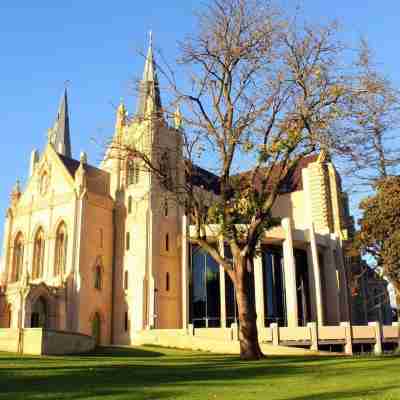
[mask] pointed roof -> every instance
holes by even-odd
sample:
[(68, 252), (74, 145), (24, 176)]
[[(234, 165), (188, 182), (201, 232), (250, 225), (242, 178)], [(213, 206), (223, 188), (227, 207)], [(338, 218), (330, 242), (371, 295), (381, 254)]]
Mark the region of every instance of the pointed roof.
[(161, 99), (159, 85), (153, 52), (152, 35), (150, 31), (149, 46), (145, 62), (142, 80), (139, 85), (139, 98), (137, 108), (137, 116), (144, 117), (147, 112), (156, 113), (161, 113)]
[(49, 140), (53, 145), (55, 149), (58, 153), (71, 158), (71, 148), (70, 135), (69, 122), (68, 101), (67, 90), (65, 87), (60, 103), (58, 110), (56, 119), (52, 129), (51, 130)]

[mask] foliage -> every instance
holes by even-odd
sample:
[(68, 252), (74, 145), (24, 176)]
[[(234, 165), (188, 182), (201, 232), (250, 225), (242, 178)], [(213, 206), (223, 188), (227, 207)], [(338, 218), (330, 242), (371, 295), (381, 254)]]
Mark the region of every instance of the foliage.
[(399, 228), (400, 224), (400, 176), (392, 176), (380, 180), (376, 187), (376, 194), (366, 199), (361, 203), (360, 207), (363, 213), (359, 222), (360, 226), (360, 231), (356, 237), (356, 244), (363, 254), (373, 257), (377, 268), (381, 270), (383, 275), (389, 279), (396, 289), (397, 299), (400, 299), (400, 232)]

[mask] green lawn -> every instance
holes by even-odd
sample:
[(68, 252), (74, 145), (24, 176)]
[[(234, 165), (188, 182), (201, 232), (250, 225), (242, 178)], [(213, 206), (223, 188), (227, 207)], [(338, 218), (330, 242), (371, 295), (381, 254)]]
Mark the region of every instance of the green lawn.
[(269, 399), (288, 399), (295, 400), (316, 399), (320, 400), (347, 399), (376, 399), (385, 400), (400, 399), (400, 358), (393, 357), (333, 358), (274, 357), (258, 362), (241, 362), (237, 357), (185, 351), (163, 349), (155, 347), (145, 347), (138, 349), (125, 349), (107, 348), (90, 355), (59, 357), (38, 357), (28, 356), (22, 357), (0, 352), (0, 399), (159, 399), (231, 399), (236, 400)]

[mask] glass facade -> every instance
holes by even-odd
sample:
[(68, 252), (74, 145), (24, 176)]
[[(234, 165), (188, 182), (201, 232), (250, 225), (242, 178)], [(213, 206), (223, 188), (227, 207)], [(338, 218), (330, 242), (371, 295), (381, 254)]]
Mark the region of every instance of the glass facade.
[[(196, 327), (221, 327), (220, 277), (219, 266), (214, 259), (198, 246), (194, 245), (190, 247), (191, 254), (189, 294), (190, 298), (190, 322)], [(285, 283), (282, 246), (263, 246), (262, 255), (263, 286), (265, 326), (267, 327), (272, 323), (276, 323), (280, 326), (287, 326), (287, 314), (285, 290)], [(297, 295), (299, 326), (304, 326), (311, 320), (310, 305), (309, 278), (308, 274), (307, 253), (302, 250), (295, 249)], [(234, 286), (227, 273), (224, 273), (225, 285), (226, 323), (227, 328), (238, 321), (238, 311)], [(254, 276), (251, 276), (248, 290), (251, 295), (251, 301), (255, 301)], [(229, 247), (225, 245), (225, 254), (228, 258), (230, 254)]]
[(287, 322), (285, 291), (284, 277), (283, 260), (282, 248), (278, 247), (263, 247), (262, 252), (263, 277), (264, 297), (264, 304), (265, 326), (268, 326), (272, 323), (276, 323), (280, 326), (285, 326)]
[(189, 286), (191, 302), (190, 307), (190, 320), (194, 327), (219, 327), (221, 323), (220, 315), (221, 311), (220, 296), (220, 290), (219, 265), (207, 253), (197, 246), (191, 246), (191, 259), (190, 284)]
[(305, 250), (295, 249), (294, 253), (295, 257), (296, 269), (297, 300), (298, 304), (298, 322), (299, 326), (306, 326), (311, 320), (311, 307), (310, 302), (309, 279), (308, 271), (307, 254)]

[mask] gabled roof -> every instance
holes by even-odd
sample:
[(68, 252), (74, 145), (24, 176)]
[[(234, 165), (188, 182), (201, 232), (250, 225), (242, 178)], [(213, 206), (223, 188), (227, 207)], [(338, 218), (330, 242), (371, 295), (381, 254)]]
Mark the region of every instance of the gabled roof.
[[(288, 193), (303, 190), (302, 175), (302, 170), (307, 167), (311, 163), (318, 161), (318, 154), (312, 154), (300, 159), (296, 167), (283, 183), (281, 193)], [(198, 166), (194, 165), (193, 168), (193, 174), (191, 177), (191, 183), (195, 186), (202, 187), (206, 190), (214, 192), (216, 194), (220, 194), (220, 183), (219, 185), (220, 178), (216, 175)], [(272, 181), (281, 171), (282, 167), (278, 164), (273, 169), (270, 179)], [(259, 171), (259, 175), (256, 179), (256, 189), (261, 184), (262, 174), (267, 172), (265, 168)], [(245, 180), (251, 174), (253, 170), (251, 170), (235, 175)]]
[[(108, 195), (108, 192), (110, 176), (108, 172), (105, 171), (91, 165), (84, 163), (83, 167), (87, 175), (87, 179), (88, 187), (91, 192), (103, 195)], [(57, 154), (67, 170), (73, 179), (74, 179), (76, 172), (80, 166), (80, 161), (64, 156), (60, 154)]]

